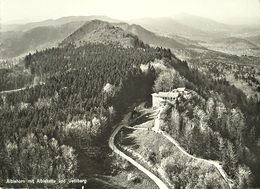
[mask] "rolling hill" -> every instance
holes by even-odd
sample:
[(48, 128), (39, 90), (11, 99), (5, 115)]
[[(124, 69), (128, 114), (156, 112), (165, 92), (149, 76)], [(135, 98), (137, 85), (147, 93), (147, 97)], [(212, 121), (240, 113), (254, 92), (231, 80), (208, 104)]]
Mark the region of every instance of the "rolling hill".
[[(69, 21), (73, 21), (81, 19), (86, 19), (86, 17), (67, 17), (56, 20), (40, 22), (40, 25), (56, 25), (54, 26), (47, 26), (37, 27), (27, 31), (22, 32), (18, 31), (6, 32), (1, 33), (3, 36), (0, 42), (1, 47), (0, 56), (2, 58), (10, 58), (18, 56), (24, 53), (28, 53), (30, 51), (39, 50), (50, 47), (57, 46), (58, 44), (65, 45), (72, 42), (78, 45), (83, 41), (96, 43), (99, 42), (105, 43), (116, 42), (126, 47), (140, 45), (138, 38), (143, 41), (143, 42), (153, 46), (160, 46), (166, 48), (170, 48), (177, 56), (181, 54), (185, 53), (185, 57), (194, 55), (198, 51), (203, 51), (208, 50), (197, 43), (198, 41), (191, 40), (180, 36), (171, 34), (167, 35), (160, 35), (154, 32), (148, 30), (137, 24), (118, 23), (118, 22), (111, 23), (99, 20), (90, 21), (82, 22), (84, 21), (72, 22), (62, 25), (58, 25)], [(95, 18), (94, 16), (92, 17), (87, 17), (87, 19)], [(170, 20), (173, 25), (174, 21)], [(174, 24), (170, 29), (175, 27)], [(187, 28), (183, 25), (183, 29)], [(28, 25), (32, 26), (32, 24), (26, 24)], [(161, 32), (164, 34), (168, 32)]]
[(18, 31), (6, 32), (1, 33), (0, 44), (0, 57), (1, 59), (8, 58), (12, 58), (28, 52), (31, 51), (39, 50), (55, 46), (61, 41), (78, 28), (84, 23), (81, 22), (74, 22), (70, 23), (55, 27), (53, 26), (49, 26), (37, 27), (27, 31), (23, 32)]
[(211, 41), (217, 44), (218, 43), (226, 43), (228, 45), (235, 45), (239, 43), (242, 44), (246, 45), (247, 48), (253, 48), (257, 47), (256, 45), (249, 41), (248, 40), (236, 37), (231, 37), (227, 38), (223, 38)]
[(91, 21), (86, 23), (66, 38), (62, 41), (60, 45), (62, 46), (66, 45), (70, 43), (76, 44), (78, 46), (82, 45), (86, 43), (105, 43), (103, 44), (117, 43), (125, 47), (133, 47), (138, 46), (140, 41), (139, 40), (137, 36), (129, 32), (125, 31), (121, 28), (113, 25), (107, 22), (99, 20), (93, 20)]
[(143, 45), (142, 41), (143, 42), (152, 46), (157, 46), (170, 49), (179, 57), (184, 51), (186, 55), (191, 56), (198, 51), (202, 50), (207, 51), (205, 47), (200, 46), (197, 42), (177, 36), (168, 37), (159, 35), (146, 29), (139, 25), (134, 24), (120, 23), (110, 23), (98, 20), (92, 20), (94, 21), (87, 22), (62, 42), (60, 45), (63, 46), (70, 43), (73, 43), (79, 46), (88, 43), (118, 43), (126, 47), (131, 47)]
[(178, 48), (184, 48), (186, 45), (179, 42), (171, 38), (167, 37), (161, 36), (144, 28), (139, 25), (134, 24), (130, 25), (126, 23), (118, 23), (120, 24), (115, 24), (117, 25), (126, 31), (130, 32), (136, 35), (143, 41), (148, 44), (156, 46), (160, 46), (168, 48), (173, 48), (171, 49)]
[(143, 42), (153, 46), (157, 46), (171, 49), (172, 52), (180, 58), (184, 58), (196, 55), (198, 51), (199, 52), (204, 51), (209, 51), (205, 48), (198, 44), (198, 42), (181, 37), (176, 35), (162, 36), (148, 30), (139, 25), (133, 24), (121, 23), (117, 23), (119, 24), (113, 24), (120, 27), (122, 27), (121, 28), (138, 36), (138, 38), (142, 40)]
[(212, 37), (212, 35), (206, 32), (199, 29), (188, 26), (180, 23), (170, 18), (169, 18), (163, 17), (165, 18), (149, 18), (135, 19), (130, 21), (130, 23), (132, 23), (140, 25), (149, 30), (162, 35), (176, 35), (190, 39), (195, 40), (202, 40), (207, 39)]
[(223, 31), (230, 28), (230, 26), (218, 22), (214, 20), (202, 17), (197, 16), (184, 13), (185, 14), (181, 14), (173, 16), (171, 18), (176, 21), (190, 27), (196, 28), (204, 31), (211, 32), (218, 32)]
[[(0, 53), (0, 58), (10, 58), (15, 57), (33, 50), (39, 50), (50, 47), (57, 46), (61, 41), (63, 46), (64, 45), (71, 42), (87, 41), (88, 42), (119, 42), (123, 44), (123, 46), (134, 46), (138, 41), (137, 37), (147, 44), (154, 46), (160, 46), (172, 49), (176, 54), (182, 49), (188, 47), (198, 47), (197, 42), (189, 40), (185, 38), (174, 35), (170, 36), (161, 36), (144, 28), (139, 25), (134, 24), (130, 25), (126, 23), (119, 23), (115, 22), (111, 24), (104, 21), (88, 21), (68, 22), (86, 18), (87, 17), (67, 17), (65, 18), (61, 18), (57, 20), (51, 20), (42, 22), (37, 24), (31, 22), (22, 28), (26, 28), (40, 25), (53, 25), (51, 26), (43, 26), (34, 28), (23, 32), (19, 31), (3, 32), (0, 41), (1, 50)], [(96, 18), (95, 16), (88, 17), (87, 19)], [(107, 20), (114, 21), (116, 20), (107, 18)], [(62, 25), (59, 24), (70, 22)]]
[[(185, 59), (188, 57), (200, 56), (199, 54), (209, 53), (209, 49), (215, 51), (241, 55), (243, 54), (254, 55), (258, 55), (259, 51), (257, 46), (255, 46), (259, 38), (255, 28), (246, 29), (228, 26), (210, 19), (200, 17), (187, 14), (183, 14), (168, 18), (145, 18), (132, 20), (126, 23), (104, 16), (76, 16), (64, 17), (54, 20), (47, 20), (40, 22), (35, 22), (22, 25), (5, 25), (1, 31), (11, 29), (14, 31), (4, 32), (1, 33), (0, 44), (0, 58), (12, 58), (29, 52), (46, 48), (56, 46), (63, 41), (63, 45), (76, 39), (77, 43), (81, 41), (94, 42), (118, 42), (125, 46), (134, 46), (138, 41), (136, 36), (145, 43), (154, 46), (160, 46), (171, 49), (177, 56), (180, 55)], [(237, 39), (244, 39), (244, 41), (236, 42), (229, 41), (234, 37)], [(100, 22), (95, 24), (90, 20), (98, 20), (105, 22)], [(75, 31), (82, 26), (81, 30)]]
[(260, 47), (260, 35), (255, 35), (257, 36), (254, 36), (243, 38), (253, 43), (259, 47)]
[(246, 55), (259, 56), (260, 52), (260, 48), (256, 45), (248, 40), (242, 38), (236, 37), (226, 37), (228, 38), (223, 38), (215, 39), (206, 43), (199, 43), (204, 46), (206, 46), (205, 47), (213, 50), (230, 54), (239, 55)]

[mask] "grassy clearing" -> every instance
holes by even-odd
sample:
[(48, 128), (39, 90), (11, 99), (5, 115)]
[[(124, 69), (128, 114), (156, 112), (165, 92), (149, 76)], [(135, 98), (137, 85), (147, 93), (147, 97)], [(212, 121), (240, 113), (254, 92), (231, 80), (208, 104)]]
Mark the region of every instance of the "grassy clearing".
[(152, 131), (148, 131), (136, 130), (130, 135), (130, 138), (134, 138), (133, 139), (139, 146), (139, 148), (137, 150), (138, 153), (142, 153), (147, 150), (152, 151), (156, 153), (159, 152), (160, 147), (163, 146), (171, 146), (173, 145), (160, 134), (156, 133)]
[(156, 115), (156, 110), (150, 109), (144, 109), (141, 111), (141, 115), (134, 123), (130, 124), (130, 126), (142, 128), (152, 128), (154, 123), (154, 119)]

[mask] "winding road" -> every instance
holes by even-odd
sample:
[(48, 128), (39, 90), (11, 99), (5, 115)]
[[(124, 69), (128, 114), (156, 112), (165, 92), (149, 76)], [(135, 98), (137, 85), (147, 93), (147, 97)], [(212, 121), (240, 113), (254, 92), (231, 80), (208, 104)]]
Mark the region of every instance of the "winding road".
[(35, 84), (28, 86), (16, 89), (11, 90), (1, 91), (0, 94), (4, 94), (16, 92), (24, 90), (28, 88), (28, 89), (31, 88), (32, 88), (38, 85), (45, 85), (45, 83), (44, 82), (40, 82), (40, 84)]
[(231, 189), (232, 187), (232, 180), (229, 179), (226, 173), (223, 169), (219, 162), (211, 160), (208, 160), (201, 158), (196, 157), (190, 154), (184, 149), (180, 146), (178, 142), (168, 134), (160, 129), (160, 116), (162, 112), (163, 108), (164, 107), (159, 107), (158, 109), (158, 113), (156, 118), (155, 121), (153, 130), (156, 132), (161, 134), (166, 138), (173, 144), (183, 153), (187, 156), (194, 159), (201, 161), (203, 161), (216, 167), (219, 172), (223, 178), (229, 186)]
[(163, 107), (159, 107), (158, 109), (158, 113), (156, 114), (156, 118), (154, 123), (154, 127), (151, 129), (145, 128), (131, 127), (127, 126), (127, 123), (122, 125), (121, 126), (119, 130), (123, 127), (136, 130), (140, 130), (153, 131), (157, 133), (161, 134), (168, 140), (173, 144), (183, 153), (187, 156), (191, 158), (196, 160), (205, 162), (214, 166), (219, 172), (223, 178), (229, 186), (229, 188), (233, 188), (233, 182), (232, 180), (228, 178), (228, 176), (218, 161), (208, 160), (201, 158), (196, 157), (190, 154), (184, 149), (183, 149), (177, 141), (168, 134), (160, 129), (160, 117), (163, 110)]
[(27, 88), (25, 87), (21, 88), (12, 90), (2, 91), (1, 90), (0, 94), (4, 94), (8, 93), (17, 92), (23, 90), (25, 90)]
[(219, 162), (211, 160), (208, 160), (196, 157), (186, 152), (179, 144), (179, 143), (168, 134), (162, 131), (160, 133), (166, 138), (173, 144), (183, 153), (187, 156), (194, 159), (201, 161), (203, 161), (216, 167), (219, 172), (225, 181), (226, 181), (230, 188), (232, 188), (232, 184), (229, 182), (231, 182), (228, 178), (227, 174), (226, 173), (223, 169)]
[(137, 168), (144, 173), (155, 182), (160, 189), (168, 189), (167, 185), (164, 183), (155, 175), (141, 165), (133, 159), (122, 152), (116, 147), (114, 143), (114, 139), (117, 134), (121, 128), (128, 125), (128, 121), (130, 116), (130, 112), (129, 114), (127, 114), (121, 122), (116, 128), (113, 132), (109, 139), (109, 146), (112, 150), (123, 158), (127, 160), (133, 165)]

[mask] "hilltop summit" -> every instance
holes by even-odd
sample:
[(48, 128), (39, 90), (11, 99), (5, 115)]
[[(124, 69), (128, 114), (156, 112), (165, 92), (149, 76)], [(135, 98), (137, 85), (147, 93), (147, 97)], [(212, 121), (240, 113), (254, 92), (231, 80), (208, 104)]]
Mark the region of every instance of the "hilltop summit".
[(126, 31), (119, 27), (113, 25), (107, 22), (99, 20), (93, 20), (89, 22), (87, 22), (78, 29), (73, 33), (71, 35), (64, 39), (60, 45), (62, 46), (66, 45), (70, 43), (76, 44), (78, 46), (83, 45), (86, 43), (99, 43), (110, 44), (110, 43), (123, 45), (121, 46), (126, 47), (134, 47), (139, 46), (144, 44), (139, 40), (137, 36), (131, 33)]

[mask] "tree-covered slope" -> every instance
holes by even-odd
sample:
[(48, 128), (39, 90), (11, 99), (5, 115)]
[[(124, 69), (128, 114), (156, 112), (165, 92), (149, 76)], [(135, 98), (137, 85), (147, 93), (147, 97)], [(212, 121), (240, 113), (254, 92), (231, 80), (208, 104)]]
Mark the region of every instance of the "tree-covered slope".
[[(149, 48), (143, 49), (131, 48), (127, 49), (113, 45), (108, 46), (103, 44), (87, 44), (80, 47), (71, 45), (61, 48), (55, 48), (38, 52), (25, 58), (25, 67), (31, 70), (31, 74), (40, 81), (44, 81), (46, 85), (38, 85), (19, 92), (1, 95), (0, 102), (0, 145), (1, 185), (14, 188), (15, 184), (5, 184), (6, 179), (52, 179), (56, 180), (76, 178), (83, 177), (90, 177), (94, 174), (110, 174), (114, 168), (111, 164), (111, 158), (106, 146), (111, 127), (120, 117), (127, 106), (138, 98), (142, 98), (150, 95), (155, 76), (155, 72), (149, 63), (156, 58), (169, 58), (169, 52), (165, 50)], [(141, 70), (140, 65), (146, 65), (146, 71)], [(64, 187), (69, 185), (56, 183), (57, 186)], [(26, 187), (35, 185), (20, 184), (20, 186)], [(44, 187), (40, 183), (37, 187)]]
[(103, 44), (117, 43), (125, 47), (135, 47), (139, 46), (139, 41), (138, 37), (133, 34), (111, 24), (110, 23), (99, 20), (93, 20), (91, 21), (86, 23), (74, 32), (72, 34), (62, 41), (61, 46), (66, 45), (71, 43), (75, 44), (80, 45), (87, 43), (105, 43)]
[(258, 187), (259, 183), (258, 179), (259, 175), (259, 157), (260, 153), (259, 148), (260, 128), (259, 116), (260, 111), (259, 106), (259, 100), (254, 100), (248, 99), (244, 93), (239, 89), (232, 85), (222, 77), (219, 71), (223, 65), (213, 64), (203, 64), (204, 69), (197, 69), (200, 67), (196, 65), (188, 65), (184, 63), (176, 62), (171, 65), (179, 74), (169, 74), (161, 73), (157, 78), (155, 82), (155, 90), (160, 86), (161, 90), (185, 84), (186, 88), (191, 89), (190, 94), (186, 97), (180, 96), (174, 104), (165, 111), (163, 120), (165, 121), (162, 129), (170, 134), (190, 153), (196, 156), (220, 161), (222, 166), (233, 181), (235, 188), (243, 188)]

